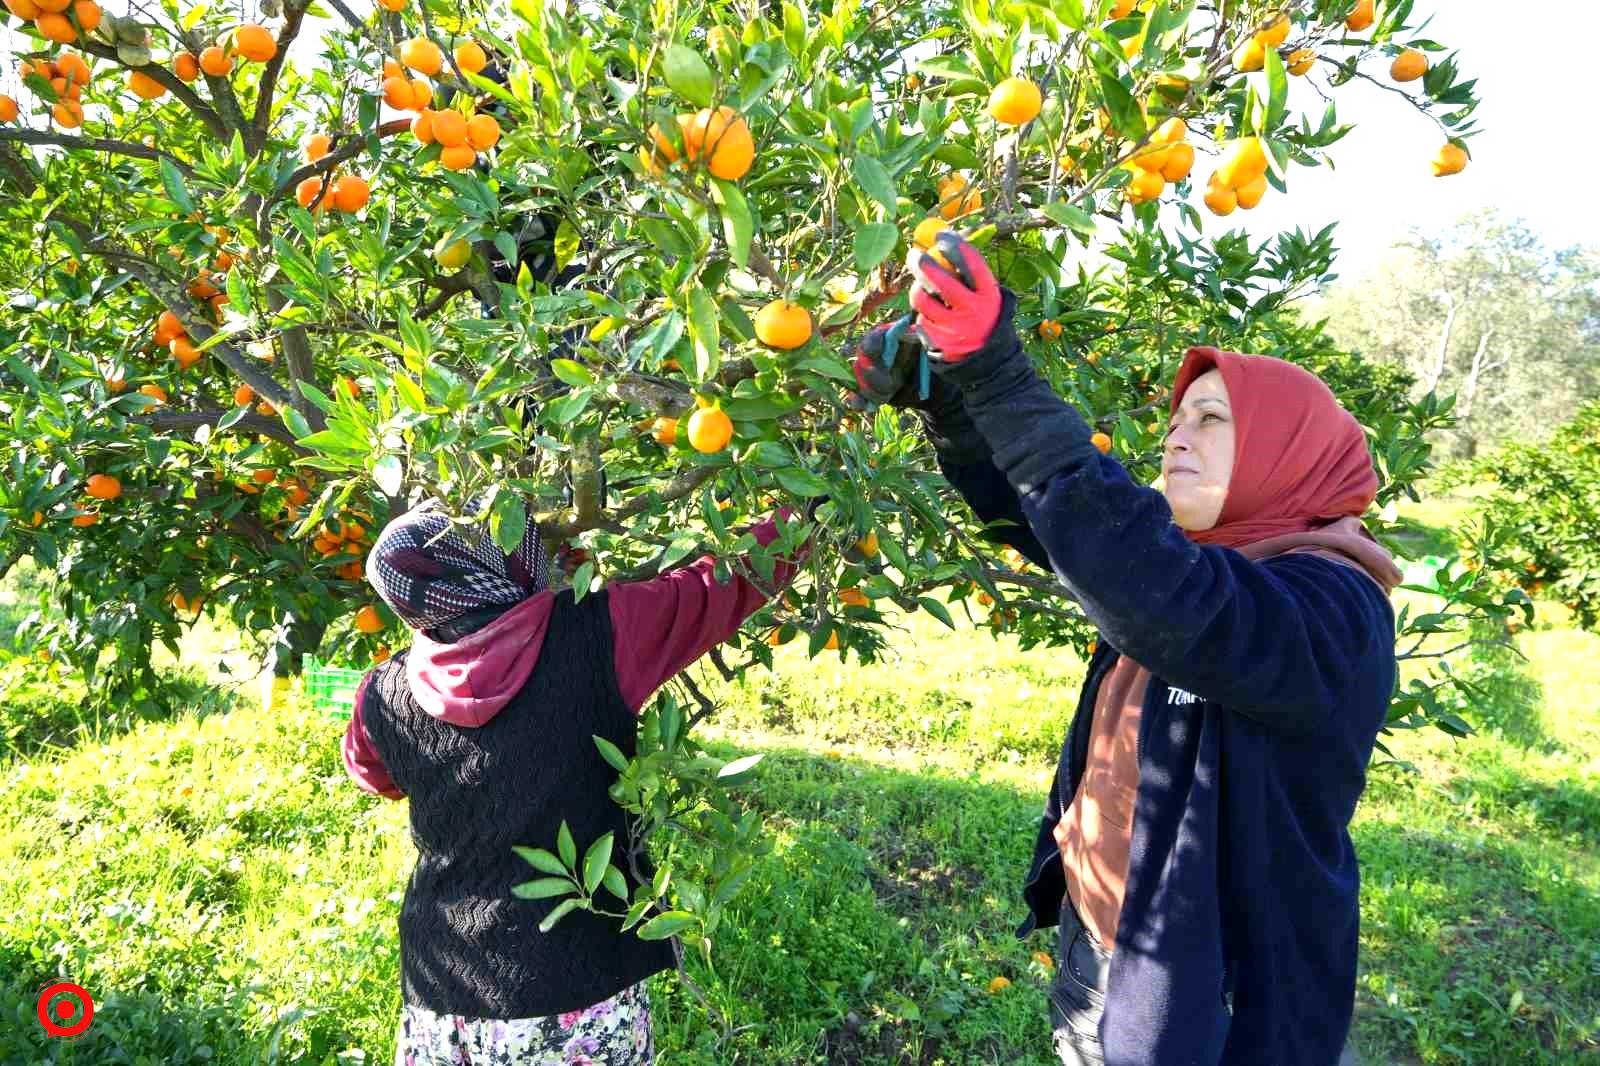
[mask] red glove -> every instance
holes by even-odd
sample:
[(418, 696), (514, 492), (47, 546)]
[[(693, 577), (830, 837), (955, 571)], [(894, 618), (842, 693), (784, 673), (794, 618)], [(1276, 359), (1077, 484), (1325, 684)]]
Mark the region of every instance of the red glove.
[(946, 362), (957, 362), (985, 346), (1001, 312), (1002, 292), (984, 258), (972, 245), (951, 230), (938, 233), (933, 249), (956, 269), (946, 269), (933, 255), (915, 250), (908, 258), (908, 267), (916, 279), (910, 294), (910, 303), (919, 316), (918, 327), (931, 353)]

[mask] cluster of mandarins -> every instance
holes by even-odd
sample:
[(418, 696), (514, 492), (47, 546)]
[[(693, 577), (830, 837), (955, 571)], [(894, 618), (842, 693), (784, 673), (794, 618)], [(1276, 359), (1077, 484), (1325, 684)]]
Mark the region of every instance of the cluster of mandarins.
[[(33, 78), (35, 90), (46, 86), (53, 97), (52, 115), (58, 125), (68, 128), (80, 126), (83, 120), (81, 92), (91, 79), (91, 69), (87, 61), (77, 53), (65, 52), (54, 61), (42, 58), (20, 63), (18, 70), (19, 79), (26, 84)], [(19, 111), (18, 102), (9, 95), (0, 94), (0, 122), (16, 121)]]
[[(331, 209), (346, 213), (355, 213), (365, 207), (370, 198), (370, 185), (364, 177), (352, 174), (340, 176), (328, 173), (306, 177), (296, 186), (296, 202), (316, 215), (320, 215)], [(327, 154), (333, 142), (327, 134), (317, 134), (309, 138), (303, 150), (303, 157), (309, 163), (317, 162)]]
[[(268, 62), (278, 53), (278, 43), (271, 30), (254, 22), (247, 22), (218, 38), (218, 42), (201, 50), (199, 55), (186, 50), (173, 56), (173, 74), (178, 75), (179, 82), (190, 83), (204, 73), (207, 77), (225, 78), (234, 71), (235, 55), (244, 62)], [(138, 70), (133, 70), (128, 77), (128, 87), (144, 99), (159, 99), (166, 95), (166, 86)]]
[[(716, 402), (697, 396), (697, 408), (688, 420), (686, 438), (691, 447), (703, 454), (714, 454), (725, 449), (734, 437), (734, 426), (730, 418)], [(642, 423), (640, 428), (649, 430), (653, 438), (666, 449), (677, 445), (679, 420), (674, 417), (662, 416)]]
[[(356, 583), (364, 580), (366, 557), (370, 550), (374, 535), (371, 530), (360, 521), (361, 516), (348, 513), (325, 524), (312, 541), (312, 548), (324, 562), (344, 557), (335, 568), (336, 577)], [(291, 494), (291, 520), (297, 517), (298, 505)]]
[(1195, 162), (1195, 151), (1187, 141), (1187, 126), (1182, 118), (1174, 117), (1167, 120), (1152, 134), (1146, 147), (1126, 165), (1131, 175), (1124, 191), (1129, 202), (1136, 205), (1158, 199), (1164, 192), (1167, 184), (1181, 181), (1187, 177)]
[(75, 44), (80, 34), (87, 35), (98, 27), (102, 19), (102, 10), (94, 0), (4, 0), (5, 7), (20, 19), (32, 22), (40, 35), (49, 40), (64, 45)]
[[(265, 63), (276, 57), (278, 45), (271, 31), (259, 24), (244, 24), (219, 37), (217, 43), (203, 49), (198, 56), (186, 51), (178, 53), (172, 57), (172, 72), (183, 83), (192, 83), (202, 74), (214, 78), (225, 78), (232, 73), (235, 57), (247, 63)], [(167, 93), (167, 85), (138, 69), (129, 72), (128, 88), (147, 102), (159, 99)]]
[[(223, 309), (230, 301), (225, 291), (226, 275), (234, 266), (237, 258), (233, 252), (220, 248), (209, 269), (203, 268), (187, 284), (186, 291), (194, 299), (205, 302), (210, 308), (216, 320), (220, 322), (224, 313)], [(219, 245), (226, 245), (230, 238), (230, 233), (225, 227), (207, 224), (203, 228), (216, 239)], [(180, 248), (171, 248), (168, 253), (174, 258), (182, 260), (184, 254)], [(197, 213), (190, 217), (197, 221), (201, 216)], [(183, 368), (189, 366), (180, 359)]]
[(1256, 206), (1266, 193), (1268, 160), (1264, 143), (1259, 137), (1249, 136), (1234, 140), (1225, 150), (1222, 158), (1209, 180), (1204, 200), (1210, 210), (1221, 217), (1229, 214), (1237, 207), (1248, 211)]
[[(476, 164), (480, 153), (493, 148), (501, 137), (501, 128), (494, 116), (483, 113), (465, 113), (455, 107), (432, 109), (433, 90), (426, 78), (439, 75), (444, 67), (444, 53), (437, 44), (423, 36), (405, 41), (400, 48), (400, 61), (385, 60), (382, 88), (385, 102), (393, 109), (417, 113), (411, 124), (411, 134), (424, 146), (437, 144), (441, 150), (437, 161), (446, 169), (463, 172)], [(453, 48), (452, 56), (456, 67), (464, 74), (477, 74), (487, 66), (488, 58), (482, 47), (473, 41), (467, 41)], [(407, 78), (407, 69), (424, 77)]]
[(754, 160), (755, 150), (752, 134), (745, 119), (732, 107), (722, 106), (714, 110), (706, 108), (694, 113), (680, 113), (675, 118), (678, 135), (676, 142), (656, 123), (649, 128), (651, 144), (640, 149), (640, 158), (650, 173), (659, 176), (681, 159), (690, 163), (701, 163), (713, 177), (734, 182), (747, 173)]
[[(85, 496), (95, 503), (82, 503), (77, 506), (78, 513), (71, 518), (71, 525), (82, 528), (96, 524), (99, 517), (99, 509), (98, 504), (118, 499), (122, 494), (123, 488), (119, 479), (113, 475), (103, 474), (94, 474), (87, 478), (85, 484)], [(41, 525), (44, 519), (43, 513), (35, 510), (31, 524), (36, 527)]]

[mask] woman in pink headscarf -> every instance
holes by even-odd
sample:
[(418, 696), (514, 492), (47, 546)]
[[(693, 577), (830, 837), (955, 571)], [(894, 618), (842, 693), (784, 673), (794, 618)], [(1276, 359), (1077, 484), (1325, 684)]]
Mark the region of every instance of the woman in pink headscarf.
[[(412, 646), (370, 671), (358, 687), (343, 747), (345, 766), (357, 785), (376, 796), (408, 801), (411, 836), (418, 852), (399, 917), (402, 1000), (394, 1066), (597, 1064), (640, 1066), (655, 1061), (646, 979), (674, 963), (666, 941), (640, 939), (614, 919), (586, 909), (574, 910), (548, 929), (540, 928), (561, 900), (517, 897), (512, 886), (541, 876), (517, 851), (518, 846), (547, 847), (566, 829), (582, 850), (609, 834), (619, 857), (633, 847), (631, 823), (608, 793), (617, 776), (594, 742), (602, 737), (630, 758), (636, 750), (637, 716), (658, 687), (733, 633), (795, 574), (796, 559), (775, 559), (771, 581), (715, 580), (716, 561), (709, 555), (649, 580), (615, 583), (581, 598), (547, 588), (545, 551), (530, 515), (521, 542), (508, 554), (487, 537), (468, 538), (443, 512), (419, 507), (386, 525), (368, 558), (368, 579), (389, 608), (413, 631)], [(640, 883), (631, 864), (618, 861), (624, 884), (605, 883), (600, 904), (622, 908)], [(774, 543), (785, 514), (748, 531), (762, 546)], [(751, 573), (748, 556), (737, 570)]]
[(1174, 382), (1159, 492), (1134, 483), (1119, 463), (1095, 449), (1088, 424), (1035, 373), (1012, 324), (1015, 297), (998, 285), (978, 251), (952, 233), (935, 245), (950, 270), (920, 252), (912, 255), (917, 331), (934, 364), (934, 388), (921, 402), (908, 374), (914, 358), (881, 367), (882, 327), (864, 338), (854, 367), (863, 397), (913, 407), (923, 419), (945, 475), (998, 535), (1057, 576), (1101, 632), (1044, 813), (1023, 891), (1030, 912), (1018, 935), (1059, 924), (1059, 966), (1050, 997), (1057, 1053), (1070, 1066), (1332, 1066), (1340, 1059), (1354, 1006), (1360, 876), (1348, 828), (1397, 678), (1390, 593), (1400, 572), (1361, 523), (1378, 485), (1362, 429), (1315, 375), (1286, 361), (1202, 348), (1190, 349)]

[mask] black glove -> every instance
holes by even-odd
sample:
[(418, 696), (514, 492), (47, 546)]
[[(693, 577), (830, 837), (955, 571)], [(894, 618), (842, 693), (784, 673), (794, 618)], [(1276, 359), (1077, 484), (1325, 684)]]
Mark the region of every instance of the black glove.
[(966, 412), (959, 388), (935, 375), (931, 376), (929, 396), (924, 400), (919, 393), (920, 340), (914, 330), (907, 330), (901, 336), (899, 352), (889, 368), (882, 365), (883, 344), (891, 323), (875, 326), (857, 343), (852, 365), (859, 391), (845, 399), (850, 407), (862, 410), (885, 404), (910, 410), (922, 421), (927, 436), (942, 458), (955, 463), (973, 464), (990, 458), (991, 450)]

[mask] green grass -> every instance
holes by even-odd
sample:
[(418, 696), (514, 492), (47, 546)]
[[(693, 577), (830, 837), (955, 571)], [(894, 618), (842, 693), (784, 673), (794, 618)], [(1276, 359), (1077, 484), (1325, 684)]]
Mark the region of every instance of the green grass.
[[(395, 914), (412, 858), (403, 805), (369, 800), (344, 778), (336, 747), (343, 725), (298, 708), (266, 717), (248, 696), (170, 721), (53, 734), (59, 746), (13, 743), (0, 768), (0, 1062), (389, 1062), (398, 1003)], [(1083, 668), (1074, 658), (916, 619), (895, 639), (896, 657), (868, 667), (781, 648), (776, 672), (713, 688), (723, 707), (706, 735), (720, 751), (771, 753), (747, 799), (765, 812), (775, 845), (720, 935), (709, 993), (743, 1028), (721, 1044), (669, 977), (656, 980), (657, 1028), (667, 1063), (1051, 1063), (1041, 968), (1030, 956), (1048, 937), (1016, 941), (1017, 885)], [(1356, 1040), (1368, 1063), (1555, 1064), (1592, 1061), (1600, 1046), (1600, 637), (1544, 626), (1520, 633), (1519, 650), (1464, 665), (1495, 694), (1489, 710), (1465, 712), (1481, 733), (1460, 743), (1433, 732), (1401, 735), (1392, 747), (1418, 771), (1375, 770), (1354, 829), (1364, 868), (1362, 961)], [(91, 1038), (76, 1045), (44, 1042), (31, 1018), (36, 990), (56, 972), (70, 974), (98, 998)], [(27, 706), (70, 718), (71, 689), (39, 683)], [(233, 645), (220, 633), (206, 645), (206, 672)], [(1014, 982), (999, 995), (986, 990), (995, 975)]]

